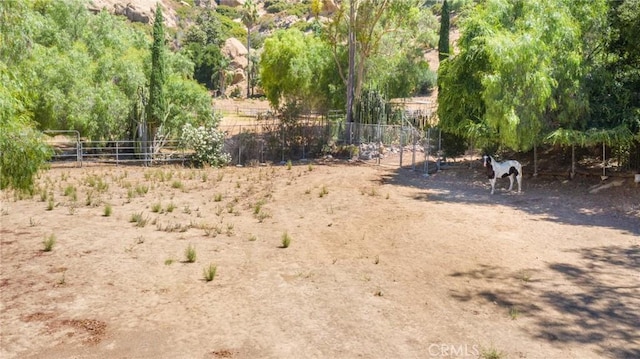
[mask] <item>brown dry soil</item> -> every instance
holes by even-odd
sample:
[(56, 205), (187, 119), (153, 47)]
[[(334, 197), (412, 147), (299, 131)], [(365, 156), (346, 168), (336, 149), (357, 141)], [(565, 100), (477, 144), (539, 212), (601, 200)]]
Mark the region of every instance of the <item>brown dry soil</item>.
[[(210, 169), (114, 167), (52, 168), (38, 179), (39, 191), (31, 198), (17, 199), (13, 193), (2, 193), (0, 308), (1, 358), (539, 358), (640, 358), (640, 189), (629, 180), (624, 185), (589, 195), (588, 184), (527, 177), (522, 194), (506, 192), (506, 180), (499, 181), (499, 190), (491, 197), (485, 175), (462, 164), (427, 177), (404, 169), (353, 162), (333, 161), (247, 168)], [(214, 280), (206, 281), (202, 272), (212, 264), (218, 267)], [(198, 255), (194, 263), (185, 261), (185, 250), (192, 245)], [(43, 241), (55, 235), (56, 242), (51, 252), (43, 251)], [(290, 247), (282, 248), (283, 235), (290, 236)], [(104, 215), (108, 204), (113, 213)]]

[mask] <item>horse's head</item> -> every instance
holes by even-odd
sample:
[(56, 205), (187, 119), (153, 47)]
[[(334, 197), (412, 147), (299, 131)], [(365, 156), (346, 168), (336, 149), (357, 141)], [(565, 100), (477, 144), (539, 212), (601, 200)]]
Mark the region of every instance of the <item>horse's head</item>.
[(483, 155), (483, 165), (484, 167), (488, 167), (492, 166), (492, 160), (491, 156), (487, 155)]
[(488, 155), (484, 155), (483, 158), (483, 165), (486, 169), (487, 171), (487, 175), (489, 179), (493, 179), (495, 176), (495, 174), (492, 163), (492, 157)]

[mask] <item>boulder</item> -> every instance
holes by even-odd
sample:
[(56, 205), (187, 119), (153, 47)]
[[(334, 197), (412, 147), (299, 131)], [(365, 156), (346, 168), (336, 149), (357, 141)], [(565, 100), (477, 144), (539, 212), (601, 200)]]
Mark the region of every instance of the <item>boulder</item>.
[(150, 23), (150, 17), (149, 13), (137, 8), (135, 5), (130, 3), (125, 6), (118, 4), (114, 4), (114, 14), (123, 16), (127, 17), (130, 21), (134, 22), (138, 22), (146, 24)]
[(238, 39), (233, 37), (226, 40), (224, 45), (222, 49), (222, 53), (232, 59), (239, 57), (245, 57), (248, 53), (247, 49)]
[(321, 14), (325, 15), (332, 14), (338, 10), (338, 6), (336, 4), (334, 0), (324, 0), (323, 2), (323, 6)]
[(245, 2), (245, 0), (220, 0), (219, 3), (219, 5), (223, 5), (231, 7), (236, 7), (243, 6)]
[(241, 69), (236, 69), (233, 74), (233, 77), (231, 81), (231, 85), (234, 85), (245, 81), (246, 79), (245, 72)]

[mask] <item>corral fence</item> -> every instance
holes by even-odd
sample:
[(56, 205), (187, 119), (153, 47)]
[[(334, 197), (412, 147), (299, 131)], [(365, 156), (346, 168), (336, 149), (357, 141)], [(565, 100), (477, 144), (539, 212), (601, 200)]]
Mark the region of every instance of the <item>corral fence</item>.
[[(356, 159), (401, 167), (409, 166), (414, 170), (427, 173), (438, 166), (443, 153), (441, 143), (440, 130), (433, 128), (421, 132), (406, 120), (403, 125), (348, 123), (340, 119), (341, 114), (331, 114), (323, 117), (312, 115), (304, 116), (291, 123), (283, 122), (269, 118), (259, 117), (256, 122), (249, 125), (221, 126), (226, 135), (225, 149), (231, 154), (233, 165), (250, 165), (258, 163), (294, 161), (331, 156), (346, 159)], [(430, 157), (432, 169), (427, 161)]]
[[(178, 141), (167, 141), (160, 147), (151, 142), (125, 140), (119, 141), (89, 141), (82, 139), (78, 131), (44, 131), (50, 135), (54, 135), (46, 141), (53, 150), (52, 162), (58, 165), (65, 164), (81, 167), (85, 165), (99, 164), (108, 165), (142, 165), (179, 163), (183, 165), (190, 159), (190, 152), (180, 147)], [(146, 147), (151, 149), (152, 154), (146, 154), (141, 150)]]
[[(412, 126), (346, 123), (326, 117), (308, 116), (291, 123), (284, 123), (271, 119), (248, 125), (220, 126), (219, 130), (225, 133), (224, 151), (231, 155), (231, 164), (243, 166), (269, 162), (279, 163), (331, 156), (346, 159), (358, 159), (387, 165), (408, 166), (415, 170), (429, 172), (428, 168), (417, 165), (428, 157), (437, 157), (440, 152), (436, 129), (430, 129), (423, 133)], [(139, 165), (190, 164), (192, 152), (181, 147), (178, 141), (166, 141), (161, 148), (157, 148), (154, 143), (128, 140), (114, 141), (90, 141), (82, 138), (78, 131), (47, 131), (49, 136), (48, 142), (55, 152), (51, 161), (57, 165), (83, 166), (96, 165)], [(151, 149), (151, 154), (145, 155), (143, 150), (146, 146)]]
[[(279, 163), (319, 158), (336, 157), (344, 159), (356, 159), (375, 164), (406, 168), (427, 175), (451, 163), (446, 161), (447, 148), (443, 142), (441, 130), (434, 127), (420, 129), (413, 125), (423, 125), (427, 117), (420, 113), (404, 111), (400, 125), (380, 124), (346, 123), (342, 111), (332, 111), (325, 115), (309, 114), (301, 116), (294, 121), (282, 121), (267, 111), (252, 109), (248, 112), (237, 110), (255, 119), (245, 124), (219, 127), (225, 134), (224, 150), (231, 155), (231, 165), (250, 166), (268, 162)], [(180, 147), (178, 141), (167, 141), (161, 148), (149, 143), (152, 153), (146, 157), (141, 149), (146, 145), (138, 141), (86, 141), (75, 131), (48, 131), (50, 136), (49, 142), (55, 150), (52, 162), (80, 166), (93, 164), (134, 165), (190, 164), (192, 152)], [(640, 144), (635, 142), (627, 147), (606, 146), (575, 149), (575, 158), (585, 170), (580, 174), (609, 174), (617, 172), (631, 172), (640, 173)], [(538, 150), (537, 163), (532, 160), (537, 157), (531, 153), (529, 165), (532, 172), (535, 162), (539, 174), (563, 175), (571, 170), (573, 156), (570, 147), (554, 150), (549, 146), (540, 146)], [(556, 155), (550, 155), (551, 149)]]

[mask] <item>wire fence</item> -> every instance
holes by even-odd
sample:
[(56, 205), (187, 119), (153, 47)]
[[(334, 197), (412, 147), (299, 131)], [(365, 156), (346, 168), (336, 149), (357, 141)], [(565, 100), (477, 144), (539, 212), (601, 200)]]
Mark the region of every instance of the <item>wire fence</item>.
[[(335, 157), (345, 159), (356, 159), (389, 165), (408, 166), (415, 170), (429, 172), (418, 163), (435, 156), (434, 163), (441, 152), (440, 144), (433, 138), (434, 128), (423, 133), (412, 126), (348, 123), (312, 116), (290, 123), (271, 120), (253, 124), (229, 126), (222, 126), (218, 129), (225, 133), (224, 151), (231, 155), (231, 165), (249, 166), (264, 163), (279, 163), (325, 157)], [(193, 152), (181, 147), (178, 140), (168, 141), (159, 148), (152, 142), (126, 140), (116, 141), (85, 141), (76, 131), (51, 131), (48, 142), (54, 151), (51, 161), (57, 165), (85, 166), (94, 165), (137, 165), (190, 164)], [(145, 146), (151, 149), (149, 154), (144, 153)]]
[[(249, 124), (219, 127), (225, 134), (224, 151), (231, 155), (231, 165), (251, 166), (263, 163), (279, 163), (329, 157), (358, 160), (376, 164), (410, 169), (427, 175), (450, 164), (445, 161), (446, 147), (442, 140), (442, 132), (437, 128), (417, 129), (409, 117), (400, 125), (345, 123), (341, 113), (330, 114), (326, 116), (308, 115), (289, 122), (284, 122), (263, 112), (255, 116), (256, 120)], [(193, 152), (182, 148), (177, 141), (168, 141), (161, 147), (138, 141), (87, 141), (76, 131), (49, 131), (49, 135), (56, 135), (48, 141), (54, 149), (53, 163), (80, 166), (96, 164), (113, 165), (154, 165), (173, 164), (190, 165)], [(555, 156), (549, 153), (549, 148), (537, 150), (543, 154), (530, 164), (536, 174), (561, 175), (565, 172), (574, 174), (574, 164), (579, 163), (584, 169), (582, 175), (600, 171), (603, 176), (617, 172), (640, 173), (640, 144), (636, 142), (626, 147), (576, 148), (575, 160), (569, 149), (555, 151)], [(142, 149), (147, 145), (151, 150), (149, 155), (145, 155)]]

